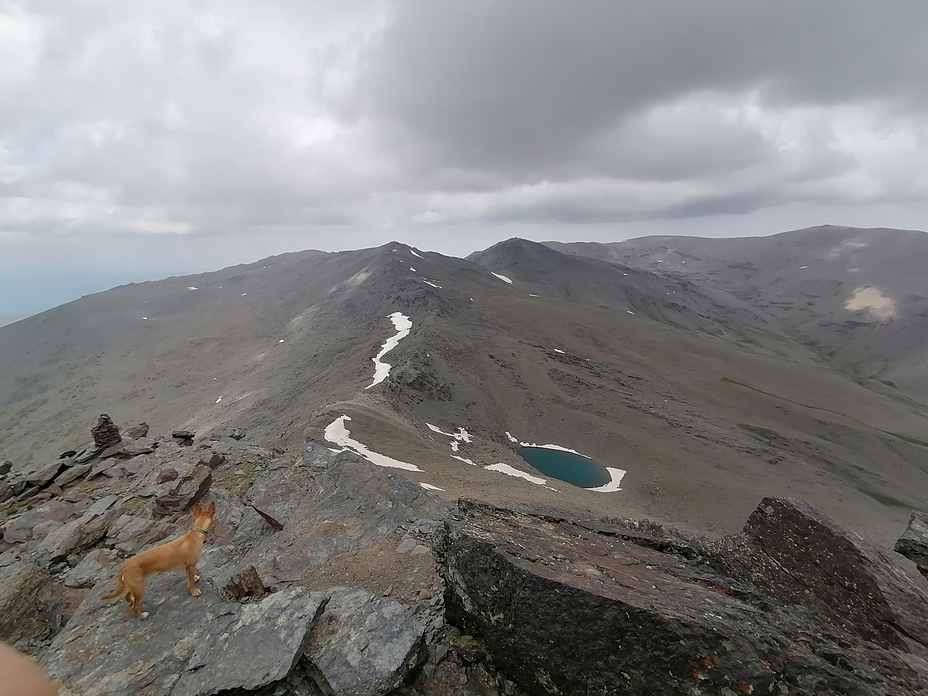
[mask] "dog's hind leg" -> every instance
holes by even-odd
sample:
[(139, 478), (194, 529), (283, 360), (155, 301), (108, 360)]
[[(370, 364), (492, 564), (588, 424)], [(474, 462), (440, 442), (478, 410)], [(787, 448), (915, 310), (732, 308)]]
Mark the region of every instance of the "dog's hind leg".
[(150, 613), (141, 611), (141, 603), (145, 593), (145, 582), (144, 575), (135, 573), (134, 574), (126, 573), (124, 579), (127, 589), (126, 600), (136, 615), (140, 619), (144, 619), (148, 617)]
[(196, 572), (196, 565), (185, 565), (185, 571), (189, 592), (191, 596), (198, 596), (202, 593), (196, 586), (196, 581), (200, 579)]

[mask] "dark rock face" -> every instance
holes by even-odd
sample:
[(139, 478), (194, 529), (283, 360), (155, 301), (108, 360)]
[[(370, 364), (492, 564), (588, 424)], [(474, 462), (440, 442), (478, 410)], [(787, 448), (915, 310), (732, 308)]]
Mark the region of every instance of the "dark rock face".
[(907, 527), (901, 538), (896, 543), (893, 550), (915, 562), (921, 574), (928, 578), (928, 514), (913, 512)]
[(617, 530), (461, 502), (458, 514), (448, 518), (436, 543), (440, 571), (447, 584), (445, 600), (450, 620), (484, 641), (499, 666), (530, 694), (650, 694), (783, 693), (812, 696), (823, 694), (923, 694), (928, 688), (928, 665), (919, 649), (913, 654), (863, 640), (812, 615), (808, 610), (774, 601), (694, 560), (668, 551), (690, 545)]
[(121, 438), (119, 430), (110, 417), (106, 414), (101, 414), (96, 425), (92, 428), (91, 432), (95, 446), (98, 448), (108, 448), (120, 442)]
[(883, 553), (811, 506), (799, 500), (769, 497), (764, 499), (747, 521), (744, 532), (751, 545), (774, 562), (754, 563), (765, 570), (747, 578), (760, 592), (781, 602), (804, 606), (829, 622), (862, 639), (874, 642), (884, 647), (905, 650), (910, 641), (915, 641), (928, 650), (928, 594), (920, 588)]
[(182, 446), (192, 446), (196, 434), (187, 430), (176, 430), (171, 432), (173, 440)]

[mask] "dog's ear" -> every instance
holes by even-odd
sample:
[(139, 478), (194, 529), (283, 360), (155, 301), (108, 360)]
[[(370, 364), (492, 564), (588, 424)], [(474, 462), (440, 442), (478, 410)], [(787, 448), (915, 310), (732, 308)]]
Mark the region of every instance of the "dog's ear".
[(214, 515), (216, 510), (216, 506), (215, 501), (211, 501), (206, 511), (210, 516)]
[(198, 516), (202, 514), (202, 508), (199, 503), (195, 503), (192, 508), (191, 511), (194, 517)]

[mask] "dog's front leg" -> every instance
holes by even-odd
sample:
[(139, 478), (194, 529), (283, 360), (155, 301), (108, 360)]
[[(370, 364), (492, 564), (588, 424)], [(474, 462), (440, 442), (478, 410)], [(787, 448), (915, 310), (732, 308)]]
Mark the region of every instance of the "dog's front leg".
[(196, 586), (196, 581), (200, 578), (196, 573), (196, 565), (185, 565), (185, 572), (187, 579), (188, 587), (190, 595), (195, 597), (201, 594), (200, 590)]

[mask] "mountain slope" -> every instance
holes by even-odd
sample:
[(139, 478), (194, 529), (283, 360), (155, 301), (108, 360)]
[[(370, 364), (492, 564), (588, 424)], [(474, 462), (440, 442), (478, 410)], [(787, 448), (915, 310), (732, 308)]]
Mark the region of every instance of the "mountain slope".
[[(305, 251), (212, 273), (122, 287), (82, 299), (0, 330), (0, 449), (15, 460), (38, 459), (80, 446), (99, 412), (110, 413), (122, 426), (140, 420), (192, 429), (202, 437), (221, 425), (245, 427), (256, 437), (287, 447), (300, 445), (305, 434), (322, 440), (343, 425), (362, 447), (412, 466), (400, 473), (443, 490), (446, 497), (473, 497), (497, 503), (526, 501), (602, 516), (644, 515), (700, 531), (733, 532), (764, 495), (799, 494), (838, 519), (881, 540), (895, 539), (928, 482), (928, 447), (921, 444), (928, 420), (905, 402), (873, 392), (799, 354), (783, 357), (666, 321), (667, 288), (678, 288), (685, 315), (716, 323), (712, 298), (693, 283), (677, 285), (660, 274), (625, 271), (531, 246), (497, 249), (494, 253), (525, 253), (508, 283), (477, 263), (390, 244), (378, 248), (332, 254)], [(542, 475), (520, 459), (507, 433), (520, 442), (554, 444), (581, 452), (603, 465), (627, 472), (618, 492), (589, 491)], [(372, 387), (375, 358), (398, 332), (390, 316), (398, 312), (409, 318), (410, 328), (382, 359), (393, 367), (384, 381)], [(722, 304), (750, 323), (764, 316), (734, 299)], [(545, 486), (484, 467), (498, 464), (547, 481)], [(533, 297), (528, 287), (577, 298)], [(642, 314), (616, 310), (629, 297)], [(616, 308), (596, 306), (597, 293)]]
[(782, 322), (797, 336), (831, 362), (864, 376), (904, 386), (923, 396), (928, 395), (928, 284), (923, 273), (928, 264), (928, 233), (886, 229), (860, 229), (825, 226), (764, 237), (733, 239), (709, 239), (690, 237), (650, 237), (609, 244), (584, 243), (566, 244), (551, 242), (547, 246), (564, 252), (675, 274), (728, 291)]

